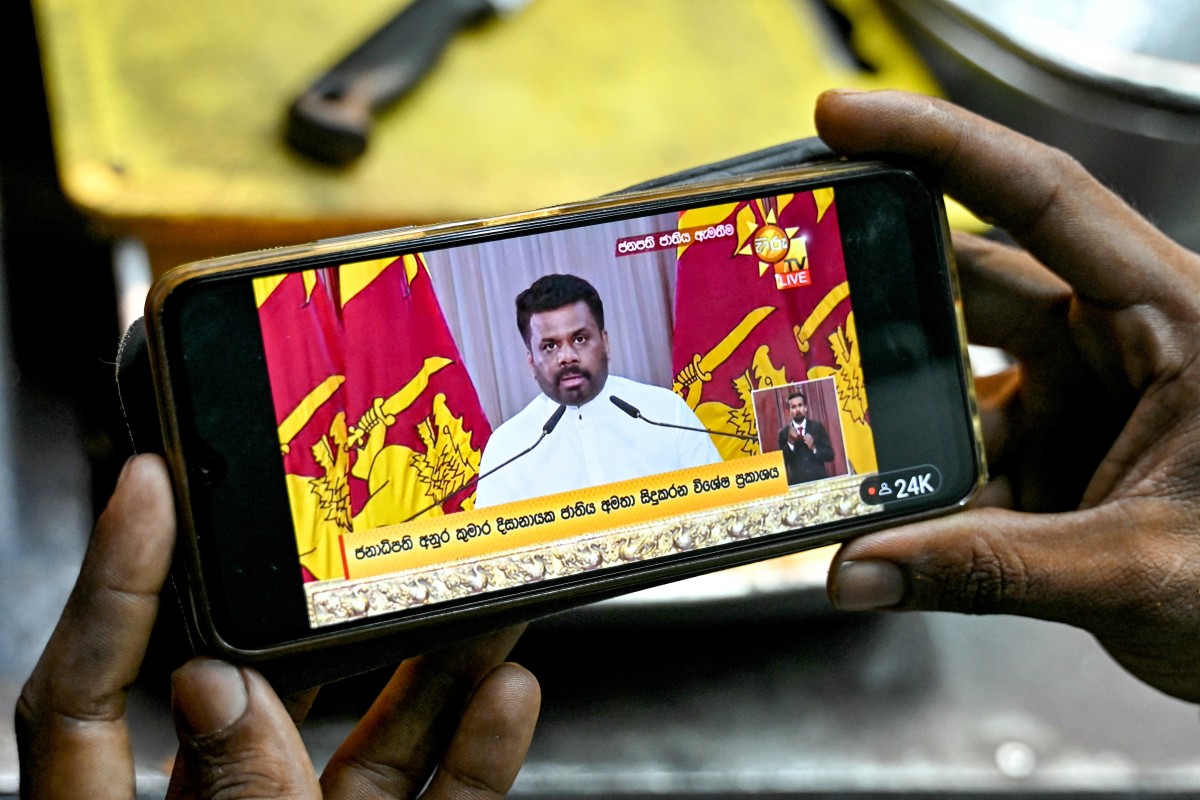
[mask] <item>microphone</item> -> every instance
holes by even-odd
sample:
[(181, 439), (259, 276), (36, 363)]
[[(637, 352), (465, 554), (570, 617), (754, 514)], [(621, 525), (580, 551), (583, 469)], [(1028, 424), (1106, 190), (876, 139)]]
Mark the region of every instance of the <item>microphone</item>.
[(609, 401), (625, 413), (635, 419), (644, 419), (637, 408), (620, 398), (612, 394)]
[(493, 474), (499, 470), (530, 452), (539, 445), (542, 440), (551, 433), (564, 416), (567, 408), (565, 404), (560, 404), (558, 407), (542, 426), (541, 433), (532, 445), (484, 473), (478, 474), (464, 484), (445, 495), (430, 505), (424, 508), (402, 521), (406, 523), (412, 521), (430, 510), (441, 505), (456, 496), (469, 489), (486, 477)]
[(716, 430), (700, 427), (685, 426), (676, 424), (656, 421), (647, 418), (633, 405), (614, 395), (610, 395), (609, 399), (618, 408), (629, 416), (652, 425), (690, 431), (699, 432), (757, 442), (757, 438), (750, 435)]
[(557, 425), (565, 414), (567, 406), (561, 403), (555, 411), (542, 427), (542, 436), (529, 448), (530, 450), (538, 444), (544, 436), (549, 435)]

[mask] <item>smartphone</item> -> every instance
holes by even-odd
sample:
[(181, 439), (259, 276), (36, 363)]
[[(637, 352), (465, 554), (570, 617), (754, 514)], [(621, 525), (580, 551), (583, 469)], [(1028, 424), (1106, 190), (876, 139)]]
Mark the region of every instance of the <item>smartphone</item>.
[(961, 508), (984, 483), (985, 470), (944, 212), (939, 190), (911, 168), (876, 162), (833, 162), (786, 172), (616, 196), (499, 218), (379, 232), (186, 265), (163, 276), (149, 293), (146, 321), (166, 450), (176, 489), (184, 543), (185, 598), (206, 649), (248, 662), (399, 635), (430, 643), (686, 576), (831, 543), (870, 530)]

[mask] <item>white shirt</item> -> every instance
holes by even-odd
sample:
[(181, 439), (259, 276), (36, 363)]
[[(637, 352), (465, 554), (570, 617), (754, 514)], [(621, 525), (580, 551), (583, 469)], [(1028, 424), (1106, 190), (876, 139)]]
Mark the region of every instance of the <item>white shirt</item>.
[[(650, 420), (698, 428), (703, 427), (693, 411), (673, 391), (609, 375), (600, 394), (581, 406), (569, 406), (556, 428), (532, 451), (478, 482), (475, 509), (718, 462), (722, 460), (708, 433), (659, 427), (629, 416), (608, 399), (614, 395), (636, 407)], [(536, 442), (543, 428), (560, 404), (541, 394), (492, 433), (481, 458), (480, 475), (497, 466)]]

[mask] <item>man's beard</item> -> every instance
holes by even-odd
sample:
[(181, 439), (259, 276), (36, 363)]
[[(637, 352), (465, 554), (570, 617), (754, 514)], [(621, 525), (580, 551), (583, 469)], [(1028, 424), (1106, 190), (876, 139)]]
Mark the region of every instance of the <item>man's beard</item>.
[[(549, 376), (542, 376), (537, 380), (545, 395), (557, 402), (576, 407), (585, 405), (599, 396), (606, 384), (608, 373), (606, 363), (598, 363), (592, 370), (578, 365), (568, 365)], [(564, 386), (562, 380), (576, 377), (580, 379), (575, 385)]]
[[(593, 387), (593, 373), (579, 366), (566, 366), (558, 371), (554, 377), (554, 384), (558, 389), (559, 399), (579, 399)], [(571, 387), (563, 388), (562, 383), (563, 379), (572, 376), (578, 376), (584, 378), (584, 382)], [(586, 399), (591, 399), (589, 395)]]

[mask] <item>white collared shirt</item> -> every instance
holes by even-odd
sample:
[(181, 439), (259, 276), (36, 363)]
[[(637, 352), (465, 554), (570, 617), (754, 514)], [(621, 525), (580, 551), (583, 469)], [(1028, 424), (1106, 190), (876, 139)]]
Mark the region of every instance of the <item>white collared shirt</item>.
[[(581, 406), (570, 406), (554, 430), (532, 451), (478, 482), (475, 507), (479, 508), (713, 463), (722, 460), (708, 433), (659, 427), (629, 416), (608, 399), (614, 395), (639, 409), (648, 420), (701, 428), (700, 420), (681, 398), (670, 390), (609, 375), (600, 394)], [(544, 394), (540, 395), (493, 432), (482, 454), (480, 474), (484, 474), (534, 443), (559, 404)]]

